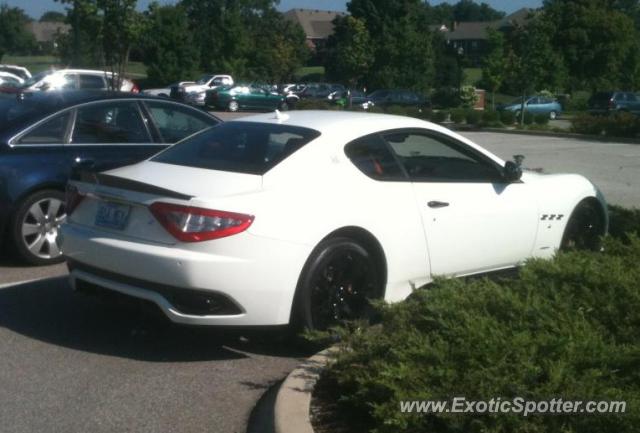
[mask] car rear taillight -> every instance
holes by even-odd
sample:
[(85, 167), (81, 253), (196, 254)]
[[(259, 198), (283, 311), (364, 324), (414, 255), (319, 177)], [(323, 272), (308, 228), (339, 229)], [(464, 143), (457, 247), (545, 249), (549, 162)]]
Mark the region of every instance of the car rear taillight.
[(243, 232), (252, 224), (254, 217), (250, 215), (173, 204), (157, 202), (150, 206), (150, 210), (163, 227), (177, 239), (183, 242), (197, 242), (222, 238)]
[(65, 209), (67, 216), (71, 215), (73, 212), (83, 200), (85, 196), (82, 194), (80, 192), (76, 186), (69, 183), (66, 188)]
[(133, 93), (139, 93), (140, 91), (140, 90), (137, 84), (134, 83), (132, 88), (131, 91)]

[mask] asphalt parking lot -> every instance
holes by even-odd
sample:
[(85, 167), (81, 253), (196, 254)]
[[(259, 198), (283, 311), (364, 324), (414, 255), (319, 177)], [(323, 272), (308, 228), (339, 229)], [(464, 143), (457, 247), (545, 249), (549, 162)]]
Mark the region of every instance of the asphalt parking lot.
[[(151, 309), (132, 303), (114, 303), (72, 292), (64, 276), (66, 272), (64, 265), (39, 268), (27, 267), (15, 262), (6, 251), (0, 262), (0, 416), (2, 432), (245, 432), (252, 409), (265, 390), (282, 378), (297, 364), (302, 354), (263, 333), (243, 333), (221, 330), (173, 326)], [(599, 185), (610, 202), (626, 206), (640, 206), (640, 146), (569, 139), (474, 132), (465, 135), (506, 159), (518, 153), (526, 155), (525, 165), (530, 168), (540, 168), (549, 173), (572, 172), (584, 174)], [(218, 113), (224, 120), (246, 114)], [(39, 281), (18, 284), (17, 282), (35, 279)]]

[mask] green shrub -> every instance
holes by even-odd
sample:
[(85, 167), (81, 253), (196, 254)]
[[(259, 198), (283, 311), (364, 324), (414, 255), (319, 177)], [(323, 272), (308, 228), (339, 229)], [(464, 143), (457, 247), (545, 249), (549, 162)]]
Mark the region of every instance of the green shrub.
[(482, 113), (474, 109), (469, 109), (465, 111), (465, 115), (466, 123), (470, 125), (476, 125), (480, 123)]
[(499, 113), (497, 111), (489, 110), (485, 110), (482, 114), (482, 122), (485, 124), (494, 124), (500, 121), (499, 117)]
[[(640, 357), (640, 265), (640, 239), (632, 237), (627, 245), (615, 240), (606, 242), (606, 253), (574, 252), (560, 254), (553, 260), (533, 260), (523, 267), (518, 278), (509, 280), (469, 279), (442, 280), (415, 292), (406, 302), (381, 307), (381, 326), (353, 329), (344, 336), (347, 350), (341, 351), (335, 364), (326, 371), (325, 380), (345, 422), (352, 425), (350, 431), (369, 431), (377, 433), (542, 432), (637, 432), (640, 421), (640, 370), (637, 362)], [(626, 414), (591, 415), (569, 414), (524, 417), (516, 414), (409, 414), (400, 412), (400, 402), (418, 400), (450, 400), (455, 396), (463, 396), (470, 400), (511, 399), (518, 397), (537, 401), (560, 397), (565, 400), (609, 400), (626, 401)]]
[(516, 120), (515, 117), (515, 113), (511, 111), (506, 110), (500, 112), (500, 121), (504, 124), (509, 126), (514, 124)]
[(607, 119), (603, 117), (599, 116), (594, 116), (587, 114), (583, 114), (576, 115), (571, 121), (571, 131), (575, 133), (593, 135), (600, 135), (604, 133), (605, 125)]
[(386, 107), (385, 112), (388, 114), (404, 116), (408, 115), (407, 114), (407, 110), (405, 107), (397, 105), (390, 105)]
[(549, 122), (549, 115), (547, 114), (536, 114), (534, 117), (534, 122), (538, 125), (547, 125)]
[(463, 108), (459, 108), (451, 111), (451, 121), (457, 124), (460, 124), (464, 122), (466, 117), (466, 110), (462, 109)]
[(607, 118), (604, 124), (604, 130), (606, 135), (614, 137), (620, 137), (635, 138), (640, 132), (640, 121), (637, 116), (630, 113), (622, 112)]
[(609, 226), (609, 235), (614, 238), (625, 242), (629, 242), (629, 237), (634, 235), (640, 238), (640, 209), (628, 209), (613, 205), (609, 205), (609, 215), (610, 219)]
[[(531, 113), (527, 111), (524, 114), (524, 125), (529, 125), (533, 124), (534, 120), (534, 115)], [(522, 119), (518, 119), (519, 122)]]
[(298, 101), (295, 105), (295, 109), (300, 110), (327, 110), (334, 109), (329, 102), (323, 100), (310, 98), (303, 98)]
[(425, 120), (430, 120), (432, 115), (431, 109), (429, 108), (407, 107), (406, 110), (406, 115), (408, 116), (417, 118)]
[(432, 116), (432, 120), (437, 123), (442, 123), (446, 121), (449, 117), (450, 113), (448, 111), (444, 110), (439, 110), (441, 111), (434, 111)]
[(385, 111), (382, 107), (375, 105), (373, 106), (371, 106), (367, 111), (371, 113), (385, 113)]

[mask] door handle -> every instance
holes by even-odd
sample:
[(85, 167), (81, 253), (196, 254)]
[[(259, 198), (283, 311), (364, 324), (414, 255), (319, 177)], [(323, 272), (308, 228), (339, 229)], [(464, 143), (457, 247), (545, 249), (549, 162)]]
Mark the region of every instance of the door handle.
[(430, 201), (429, 200), (428, 205), (430, 208), (441, 208), (449, 206), (449, 203), (445, 202), (437, 201)]

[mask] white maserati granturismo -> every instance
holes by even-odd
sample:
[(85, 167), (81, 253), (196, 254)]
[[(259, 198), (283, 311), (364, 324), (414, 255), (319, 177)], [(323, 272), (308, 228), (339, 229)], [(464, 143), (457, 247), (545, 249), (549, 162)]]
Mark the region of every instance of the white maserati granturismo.
[(608, 224), (605, 200), (595, 186), (582, 176), (573, 174), (544, 175), (520, 170), (521, 157), (505, 162), (472, 142), (440, 126), (413, 118), (363, 113), (301, 111), (257, 115), (228, 122), (192, 136), (141, 163), (99, 174), (86, 173), (68, 186), (67, 221), (62, 230), (62, 249), (68, 260), (72, 285), (78, 289), (104, 289), (155, 302), (173, 322), (202, 325), (278, 325), (291, 323), (320, 330), (338, 321), (362, 316), (371, 299), (382, 298), (390, 302), (399, 301), (438, 275), (461, 276), (515, 267), (532, 257), (550, 258), (560, 249), (576, 247), (597, 248)]

